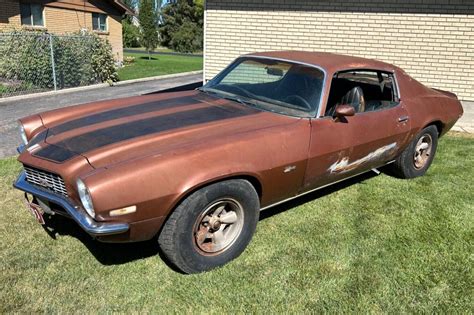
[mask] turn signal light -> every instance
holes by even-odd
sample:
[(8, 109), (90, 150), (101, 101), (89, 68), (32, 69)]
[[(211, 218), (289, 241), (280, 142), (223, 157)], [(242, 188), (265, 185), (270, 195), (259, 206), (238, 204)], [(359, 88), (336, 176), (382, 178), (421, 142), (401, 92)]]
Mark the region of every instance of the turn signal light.
[(124, 215), (134, 213), (136, 212), (136, 206), (130, 206), (125, 208), (113, 210), (109, 213), (111, 217)]

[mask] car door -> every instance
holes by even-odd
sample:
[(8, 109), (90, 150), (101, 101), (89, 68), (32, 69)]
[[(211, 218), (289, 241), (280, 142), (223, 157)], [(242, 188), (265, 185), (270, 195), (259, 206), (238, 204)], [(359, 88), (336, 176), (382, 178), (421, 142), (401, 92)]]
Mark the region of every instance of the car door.
[[(387, 74), (387, 80), (392, 80), (386, 84), (391, 85), (392, 99), (381, 101), (381, 105), (373, 106), (374, 102), (370, 103), (366, 111), (358, 112), (353, 116), (336, 119), (331, 115), (311, 120), (311, 140), (308, 159), (307, 170), (302, 191), (307, 191), (363, 172), (390, 162), (396, 157), (407, 142), (410, 128), (407, 113), (398, 95), (395, 79), (392, 74)], [(371, 87), (364, 85), (364, 82), (355, 82), (348, 80), (350, 84), (346, 89), (356, 85), (363, 86), (367, 93)], [(331, 90), (338, 87), (333, 81), (330, 94), (335, 92)], [(375, 77), (380, 81), (380, 73), (376, 72)], [(331, 102), (330, 96), (327, 102)], [(331, 113), (328, 109), (325, 113)]]

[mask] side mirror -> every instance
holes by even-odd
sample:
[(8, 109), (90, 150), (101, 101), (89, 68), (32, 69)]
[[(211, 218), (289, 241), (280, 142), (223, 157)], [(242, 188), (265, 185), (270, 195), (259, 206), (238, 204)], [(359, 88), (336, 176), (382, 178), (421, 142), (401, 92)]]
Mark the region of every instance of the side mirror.
[(340, 118), (349, 116), (353, 116), (355, 115), (355, 111), (354, 107), (351, 106), (346, 104), (340, 104), (342, 105), (338, 105), (335, 110), (335, 117)]

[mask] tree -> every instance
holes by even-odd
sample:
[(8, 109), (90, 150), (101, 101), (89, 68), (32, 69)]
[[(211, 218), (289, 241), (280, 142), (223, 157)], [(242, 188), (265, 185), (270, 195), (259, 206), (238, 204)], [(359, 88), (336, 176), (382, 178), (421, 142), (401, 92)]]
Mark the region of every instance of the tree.
[(157, 46), (159, 42), (158, 35), (158, 27), (157, 29), (158, 20), (156, 12), (153, 5), (153, 0), (141, 0), (139, 8), (139, 13), (138, 18), (141, 30), (140, 36), (140, 40), (141, 44), (145, 48), (148, 53), (149, 60), (151, 60), (150, 52), (154, 50)]
[(126, 19), (125, 18), (122, 22), (122, 31), (123, 43), (124, 47), (139, 47), (140, 45), (140, 29)]
[[(139, 41), (140, 37), (140, 30), (134, 23), (134, 17), (126, 12), (122, 17), (122, 27), (123, 47), (139, 47), (140, 45)], [(123, 0), (124, 4), (134, 11), (136, 11), (138, 4), (138, 0)]]
[(172, 49), (179, 52), (194, 52), (202, 49), (203, 45), (203, 1), (179, 0), (175, 3), (169, 4), (164, 7), (161, 14), (161, 23), (159, 28), (161, 45)]

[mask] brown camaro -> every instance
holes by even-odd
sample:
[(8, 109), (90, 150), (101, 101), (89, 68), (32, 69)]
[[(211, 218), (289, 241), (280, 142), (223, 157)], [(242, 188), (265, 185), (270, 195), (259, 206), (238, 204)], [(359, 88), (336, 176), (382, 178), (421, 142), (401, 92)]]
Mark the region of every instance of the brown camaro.
[(223, 264), (238, 256), (250, 241), (257, 224), (260, 210), (342, 180), (386, 165), (400, 178), (412, 178), (424, 174), (433, 160), (439, 137), (448, 131), (462, 114), (462, 106), (454, 94), (426, 87), (395, 66), (378, 61), (326, 53), (292, 52), (269, 52), (241, 56), (202, 88), (193, 91), (159, 94), (104, 101), (64, 108), (26, 117), (20, 121), (24, 144), (19, 149), (19, 160), (24, 168), (14, 186), (32, 196), (28, 206), (39, 221), (59, 215), (70, 217), (83, 229), (98, 240), (108, 242), (128, 242), (148, 240), (156, 236), (163, 252), (170, 262), (186, 273), (201, 272)]

